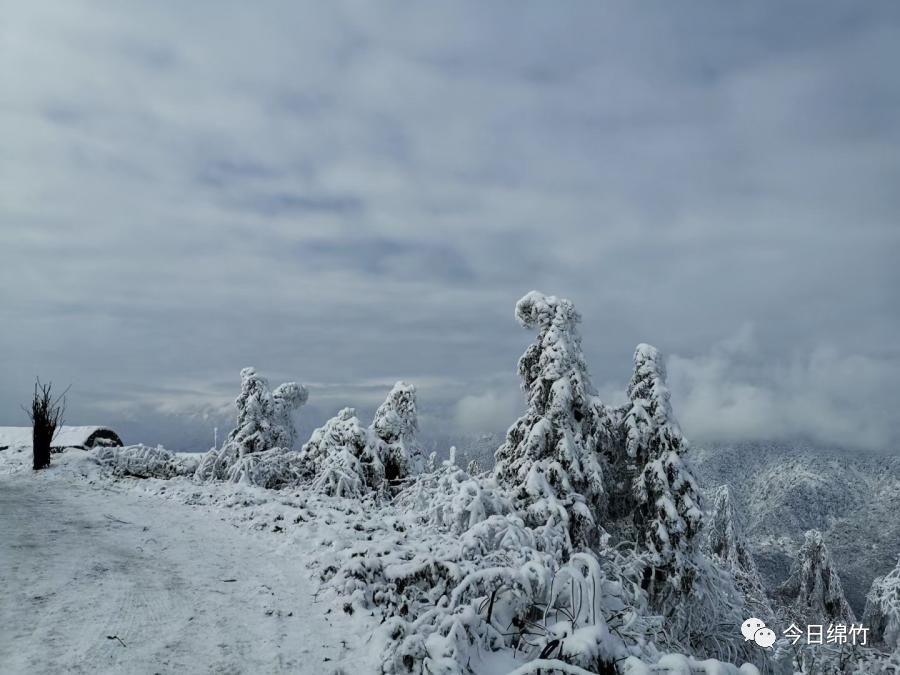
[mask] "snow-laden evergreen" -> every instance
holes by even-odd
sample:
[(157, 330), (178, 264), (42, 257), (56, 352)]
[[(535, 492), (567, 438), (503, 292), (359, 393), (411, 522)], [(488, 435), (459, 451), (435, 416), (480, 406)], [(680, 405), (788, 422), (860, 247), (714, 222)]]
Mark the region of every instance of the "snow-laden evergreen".
[(515, 316), (522, 326), (537, 331), (536, 339), (519, 360), (518, 369), (528, 406), (526, 413), (510, 427), (505, 441), (496, 454), (495, 475), (499, 483), (511, 491), (517, 507), (531, 526), (564, 524), (575, 549), (587, 548), (598, 544), (601, 536), (601, 522), (606, 512), (605, 467), (603, 457), (598, 451), (605, 443), (609, 427), (590, 381), (577, 328), (580, 317), (571, 301), (532, 291), (517, 302)]
[(421, 450), (416, 437), (418, 427), (415, 386), (402, 382), (397, 382), (377, 410), (370, 428), (363, 428), (353, 408), (345, 408), (323, 426), (315, 430), (300, 452), (305, 474), (312, 478), (311, 489), (334, 496), (360, 497), (369, 492), (386, 493), (412, 474), (417, 473), (422, 468)]
[(254, 368), (248, 367), (241, 370), (241, 391), (235, 402), (237, 414), (237, 424), (229, 435), (227, 443), (236, 445), (241, 456), (278, 447), (290, 449), (296, 436), (296, 431), (291, 414), (307, 401), (308, 395), (305, 388), (292, 382), (280, 385), (276, 390), (276, 394), (270, 393), (267, 379), (259, 375)]
[(422, 450), (417, 441), (418, 421), (416, 390), (413, 385), (398, 380), (375, 413), (371, 427), (374, 437), (372, 442), (376, 445), (375, 452), (382, 460), (386, 480), (396, 480), (422, 471), (424, 463)]
[(308, 395), (306, 388), (293, 382), (283, 383), (273, 393), (269, 391), (268, 382), (250, 366), (241, 370), (241, 392), (235, 401), (236, 424), (222, 448), (212, 448), (201, 460), (195, 475), (198, 481), (217, 480), (244, 482), (274, 488), (290, 484), (299, 471), (291, 449), (297, 437), (292, 414), (307, 401)]
[(748, 616), (753, 616), (762, 620), (768, 625), (775, 625), (775, 615), (768, 598), (755, 561), (743, 535), (735, 513), (735, 508), (731, 492), (728, 486), (721, 486), (714, 492), (713, 505), (710, 514), (705, 523), (705, 536), (704, 548), (708, 554), (716, 557), (732, 574), (739, 589), (747, 600)]
[(867, 595), (863, 623), (870, 628), (872, 639), (890, 649), (900, 651), (900, 560), (897, 565), (891, 572), (886, 575), (875, 579)]
[(293, 418), (294, 413), (308, 401), (308, 392), (305, 387), (294, 382), (281, 383), (272, 393), (273, 421), (272, 447), (283, 448), (289, 450), (294, 448), (297, 438), (297, 433)]
[(360, 423), (353, 408), (344, 408), (324, 425), (314, 431), (310, 439), (303, 447), (300, 454), (305, 473), (313, 478), (311, 486), (314, 490), (335, 496), (360, 498), (364, 493), (382, 488), (384, 480), (384, 467), (377, 453), (373, 453), (369, 444), (367, 431)]
[[(700, 507), (690, 469), (676, 461), (685, 448), (669, 408), (663, 368), (655, 370), (655, 386), (644, 398), (636, 394), (626, 410), (609, 410), (593, 394), (576, 327), (579, 316), (569, 301), (532, 292), (517, 303), (516, 316), (524, 326), (538, 329), (538, 337), (518, 363), (528, 404), (527, 413), (514, 424), (499, 451), (493, 475), (466, 473), (451, 461), (436, 467), (433, 456), (422, 475), (410, 479), (392, 503), (414, 521), (392, 527), (401, 534), (393, 544), (360, 544), (322, 572), (328, 587), (385, 617), (384, 673), (443, 673), (457, 675), (478, 672), (474, 664), (486, 655), (519, 654), (539, 664), (549, 656), (562, 673), (581, 668), (606, 673), (614, 662), (653, 663), (663, 656), (657, 644), (705, 657), (716, 656), (738, 662), (755, 661), (767, 669), (767, 654), (734, 636), (749, 606), (728, 565), (702, 555), (693, 540), (702, 519), (690, 509)], [(677, 518), (634, 518), (641, 499), (635, 481), (661, 457), (672, 473), (666, 475), (668, 494), (655, 485), (661, 505), (667, 497), (682, 508), (682, 522), (688, 522), (676, 547), (681, 563), (696, 576), (688, 594), (682, 582), (663, 604), (644, 589), (648, 570), (661, 570), (658, 548), (650, 549), (640, 527), (677, 527)], [(625, 444), (625, 414), (639, 405), (650, 413), (630, 456)], [(607, 485), (622, 481), (622, 502), (609, 509)], [(411, 526), (426, 540), (407, 544), (405, 533)], [(605, 473), (613, 465), (618, 473)]]
[(671, 592), (682, 594), (690, 591), (695, 573), (692, 566), (695, 538), (702, 526), (702, 515), (700, 493), (692, 473), (682, 457), (688, 446), (672, 414), (665, 365), (659, 350), (649, 345), (640, 343), (634, 353), (634, 371), (628, 390), (629, 403), (624, 414), (625, 450), (641, 470), (633, 483), (637, 502), (634, 519), (641, 542), (650, 555), (651, 566), (644, 583), (653, 597), (664, 596)]
[(787, 615), (783, 621), (802, 625), (828, 625), (832, 623), (855, 624), (856, 618), (844, 595), (840, 579), (822, 535), (817, 529), (805, 532), (804, 541), (799, 550), (788, 579), (777, 590), (777, 594), (782, 601)]

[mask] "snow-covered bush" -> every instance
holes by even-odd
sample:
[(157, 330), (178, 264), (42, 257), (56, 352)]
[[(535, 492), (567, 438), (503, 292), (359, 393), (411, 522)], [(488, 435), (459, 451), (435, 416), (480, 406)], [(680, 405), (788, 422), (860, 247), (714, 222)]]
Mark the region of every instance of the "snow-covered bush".
[(202, 456), (194, 475), (195, 480), (202, 482), (217, 480), (228, 480), (231, 469), (240, 459), (239, 447), (234, 444), (227, 443), (220, 448), (212, 448)]
[(491, 516), (511, 513), (512, 505), (492, 476), (473, 476), (448, 462), (433, 473), (423, 475), (395, 499), (395, 504), (400, 508), (416, 514), (418, 521), (424, 525), (433, 525), (458, 534), (465, 532)]
[[(252, 366), (241, 370), (241, 392), (235, 401), (236, 413), (236, 425), (221, 448), (213, 448), (203, 456), (195, 474), (195, 479), (199, 481), (219, 480), (237, 482), (248, 482), (265, 487), (281, 487), (292, 483), (298, 470), (293, 459), (285, 452), (273, 452), (277, 449), (289, 452), (295, 441), (296, 431), (291, 414), (308, 400), (308, 392), (303, 386), (292, 382), (281, 384), (273, 393), (269, 391), (267, 380), (258, 374)], [(278, 477), (277, 471), (285, 471), (284, 476)], [(265, 457), (250, 457), (265, 452)]]
[(897, 566), (888, 574), (882, 577), (878, 577), (874, 580), (866, 597), (866, 604), (863, 621), (864, 625), (868, 626), (873, 640), (880, 643), (891, 649), (900, 650), (900, 560)]
[(634, 489), (637, 502), (633, 516), (642, 547), (649, 552), (651, 565), (645, 584), (653, 598), (661, 598), (672, 592), (682, 595), (690, 591), (694, 574), (691, 564), (695, 538), (702, 526), (702, 516), (700, 494), (692, 473), (682, 457), (688, 446), (672, 414), (664, 362), (658, 350), (648, 344), (639, 344), (634, 353), (634, 371), (628, 390), (629, 403), (624, 414), (625, 448), (628, 456), (634, 460), (640, 472), (635, 480)]
[(115, 476), (128, 476), (140, 478), (152, 478), (167, 479), (183, 475), (191, 475), (195, 469), (195, 463), (189, 459), (180, 457), (160, 446), (152, 447), (141, 445), (122, 447), (101, 446), (91, 450), (91, 458), (102, 466), (109, 468)]
[(607, 428), (598, 414), (599, 404), (589, 378), (577, 326), (580, 316), (570, 301), (532, 291), (517, 302), (515, 316), (524, 327), (538, 330), (536, 339), (519, 360), (518, 369), (528, 403), (527, 411), (509, 430), (504, 444), (497, 450), (495, 472), (496, 480), (511, 492), (517, 508), (529, 524), (563, 523), (569, 531), (574, 548), (585, 548), (597, 544), (601, 534), (600, 522), (606, 511), (605, 468), (602, 456), (598, 452)]
[(228, 469), (227, 481), (237, 483), (242, 483), (270, 489), (279, 489), (296, 485), (304, 476), (303, 465), (298, 452), (278, 447), (269, 450), (238, 456)]

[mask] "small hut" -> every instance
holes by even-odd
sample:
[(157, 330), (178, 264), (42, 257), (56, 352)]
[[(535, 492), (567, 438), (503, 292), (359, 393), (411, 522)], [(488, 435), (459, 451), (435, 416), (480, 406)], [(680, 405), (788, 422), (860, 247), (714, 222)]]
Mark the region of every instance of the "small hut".
[[(122, 441), (118, 434), (110, 428), (102, 426), (62, 426), (57, 431), (51, 444), (51, 450), (59, 451), (66, 448), (73, 448), (88, 449), (99, 446), (106, 446), (119, 447), (123, 445)], [(32, 444), (32, 427), (0, 427), (0, 450), (13, 449), (29, 449)]]

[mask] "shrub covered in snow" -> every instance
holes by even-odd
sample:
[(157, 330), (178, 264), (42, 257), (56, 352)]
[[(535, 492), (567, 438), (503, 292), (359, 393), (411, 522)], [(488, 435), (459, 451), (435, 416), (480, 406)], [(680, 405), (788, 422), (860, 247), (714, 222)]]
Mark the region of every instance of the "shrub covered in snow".
[(95, 448), (91, 452), (91, 456), (97, 463), (110, 469), (115, 476), (128, 476), (140, 478), (152, 478), (167, 479), (183, 475), (191, 475), (196, 467), (194, 462), (186, 458), (179, 457), (161, 446), (153, 447), (142, 445), (134, 445), (123, 447), (114, 447), (104, 446)]
[(863, 623), (870, 628), (872, 640), (885, 644), (890, 649), (900, 650), (900, 561), (897, 566), (887, 575), (875, 579), (867, 595)]
[(237, 456), (232, 464), (228, 467), (226, 479), (230, 482), (241, 483), (272, 489), (280, 489), (297, 485), (304, 476), (303, 465), (298, 452), (278, 447), (269, 450)]
[(513, 510), (510, 501), (492, 476), (473, 476), (448, 461), (439, 470), (423, 475), (408, 488), (399, 494), (395, 501), (398, 507), (416, 515), (418, 522), (424, 525), (433, 525), (457, 534), (463, 533), (491, 516), (508, 514)]

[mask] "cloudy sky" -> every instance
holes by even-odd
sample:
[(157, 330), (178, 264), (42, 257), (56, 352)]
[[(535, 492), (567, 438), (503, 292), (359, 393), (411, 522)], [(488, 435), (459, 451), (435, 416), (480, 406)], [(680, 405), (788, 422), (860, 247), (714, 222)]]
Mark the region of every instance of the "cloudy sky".
[(573, 299), (583, 316), (584, 343), (596, 387), (611, 400), (623, 395), (635, 343), (649, 341), (667, 353), (674, 407), (688, 435), (696, 440), (806, 437), (851, 447), (896, 449), (900, 438), (900, 271), (900, 4), (886, 2), (620, 3), (471, 2), (405, 3), (44, 2), (4, 0), (0, 33), (0, 424), (18, 424), (35, 375), (71, 386), (68, 420), (140, 428), (145, 442), (192, 445), (169, 417), (219, 409), (235, 397), (240, 367), (253, 364), (276, 383), (289, 378), (309, 384), (311, 397), (300, 426), (314, 427), (345, 404), (369, 411), (397, 378), (418, 384), (424, 433), (443, 436), (507, 428), (522, 406), (514, 364), (532, 337), (513, 320), (514, 301), (533, 288)]

